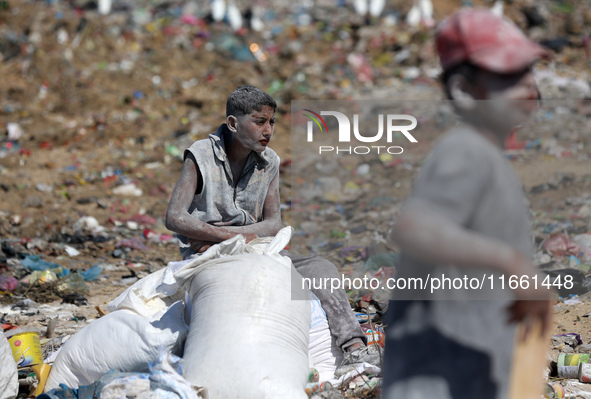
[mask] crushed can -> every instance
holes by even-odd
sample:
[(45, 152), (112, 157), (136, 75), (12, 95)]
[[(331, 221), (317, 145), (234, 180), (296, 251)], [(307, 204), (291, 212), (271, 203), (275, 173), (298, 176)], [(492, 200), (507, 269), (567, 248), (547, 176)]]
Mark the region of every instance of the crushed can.
[(323, 392), (332, 389), (332, 385), (328, 382), (317, 382), (313, 383), (307, 383), (306, 386), (305, 391), (308, 396), (310, 396), (315, 393), (318, 392)]
[(383, 348), (385, 343), (385, 337), (384, 333), (378, 331), (370, 330), (366, 330), (365, 334), (367, 338), (367, 345), (377, 344), (381, 347)]
[(591, 364), (589, 363), (581, 363), (579, 364), (579, 368), (578, 377), (580, 382), (587, 383), (591, 383)]
[(590, 359), (590, 354), (582, 354), (560, 353), (558, 359), (557, 365), (558, 373), (558, 377), (568, 379), (578, 379), (579, 375), (579, 364), (584, 363), (589, 363)]
[(307, 382), (310, 383), (315, 383), (319, 382), (319, 372), (314, 368), (310, 368)]
[(549, 382), (546, 386), (546, 390), (545, 392), (544, 399), (560, 399), (565, 398), (565, 391), (563, 386), (557, 382)]

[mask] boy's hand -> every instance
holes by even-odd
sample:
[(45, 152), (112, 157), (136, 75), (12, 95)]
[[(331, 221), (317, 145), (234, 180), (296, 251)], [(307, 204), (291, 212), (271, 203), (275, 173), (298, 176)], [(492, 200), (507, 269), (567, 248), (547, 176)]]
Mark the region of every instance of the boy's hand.
[(553, 300), (550, 298), (545, 300), (540, 299), (528, 300), (516, 300), (508, 307), (509, 317), (508, 322), (523, 322), (525, 326), (523, 333), (523, 335), (518, 339), (525, 340), (529, 334), (535, 321), (538, 320), (541, 322), (541, 327), (540, 336), (544, 337), (548, 333), (551, 321), (551, 312), (553, 305)]
[[(189, 242), (192, 248), (198, 253), (203, 253), (213, 245), (218, 244), (215, 242), (205, 241), (193, 238), (189, 238)], [(257, 234), (253, 233), (242, 233), (247, 243), (257, 238), (258, 238)]]
[(258, 238), (257, 234), (253, 233), (244, 233), (241, 235), (243, 235), (247, 243), (257, 238)]
[(217, 243), (190, 238), (189, 237), (189, 242), (192, 248), (198, 253), (203, 253), (213, 245)]
[[(509, 316), (508, 322), (521, 322), (525, 323), (524, 335), (520, 339), (524, 340), (529, 333), (535, 321), (539, 320), (542, 326), (541, 331), (542, 336), (546, 335), (550, 327), (552, 307), (553, 303), (554, 291), (540, 285), (545, 276), (539, 273), (536, 267), (532, 264), (530, 260), (516, 252), (513, 256), (512, 262), (505, 275), (529, 276), (527, 279), (529, 283), (527, 287), (520, 284), (514, 291), (516, 299), (508, 308)], [(534, 281), (533, 277), (537, 275), (538, 287), (534, 287)]]
[[(259, 237), (258, 236), (256, 233), (241, 233), (239, 234), (243, 235), (247, 243)], [(219, 227), (230, 226), (233, 224), (230, 222), (214, 222), (213, 225)]]

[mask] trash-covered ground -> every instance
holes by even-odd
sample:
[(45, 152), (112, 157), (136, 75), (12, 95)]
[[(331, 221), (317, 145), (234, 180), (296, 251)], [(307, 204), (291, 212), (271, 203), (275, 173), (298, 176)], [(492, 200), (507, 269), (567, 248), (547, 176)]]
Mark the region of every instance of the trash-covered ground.
[[(179, 173), (183, 149), (215, 130), (224, 119), (225, 98), (236, 86), (248, 83), (268, 91), (279, 103), (277, 123), (271, 146), (283, 158), (281, 190), (284, 225), (291, 224), (299, 193), (292, 192), (292, 178), (314, 180), (321, 177), (320, 169), (291, 164), (290, 101), (300, 99), (441, 99), (436, 77), (439, 72), (428, 26), (409, 27), (404, 21), (410, 7), (404, 2), (389, 3), (380, 17), (361, 17), (349, 8), (291, 6), (261, 2), (253, 10), (262, 25), (257, 31), (246, 25), (235, 32), (228, 23), (212, 21), (208, 9), (196, 2), (142, 2), (116, 3), (110, 15), (102, 16), (87, 2), (0, 1), (0, 187), (3, 200), (0, 204), (0, 312), (3, 329), (29, 328), (40, 332), (45, 357), (83, 327), (107, 313), (106, 304), (139, 279), (180, 258), (173, 236), (162, 224), (168, 201)], [(576, 333), (576, 339), (556, 338), (551, 345), (550, 360), (558, 361), (559, 353), (574, 352), (591, 343), (590, 296), (591, 234), (591, 177), (588, 166), (589, 102), (580, 100), (590, 96), (588, 34), (591, 27), (591, 8), (574, 1), (515, 1), (505, 5), (505, 13), (537, 39), (554, 48), (554, 59), (541, 63), (537, 72), (543, 97), (548, 99), (545, 129), (523, 131), (507, 152), (522, 181), (532, 208), (532, 221), (538, 248), (536, 260), (544, 270), (571, 274), (580, 288), (578, 296), (562, 298), (556, 306), (552, 335)], [(304, 210), (307, 219), (297, 226), (292, 251), (313, 251), (329, 259), (346, 273), (364, 272), (385, 279), (395, 275), (396, 253), (381, 240), (411, 186), (412, 179), (437, 136), (422, 139), (419, 149), (401, 159), (347, 160), (332, 166), (342, 187), (320, 201), (320, 205)], [(349, 292), (350, 300), (365, 328), (380, 331), (385, 298), (373, 292)], [(378, 397), (380, 388), (359, 378), (346, 386), (345, 397)], [(436, 1), (433, 18), (438, 21), (465, 1)], [(570, 392), (591, 391), (591, 385), (557, 379)], [(493, 2), (475, 2), (491, 7)]]

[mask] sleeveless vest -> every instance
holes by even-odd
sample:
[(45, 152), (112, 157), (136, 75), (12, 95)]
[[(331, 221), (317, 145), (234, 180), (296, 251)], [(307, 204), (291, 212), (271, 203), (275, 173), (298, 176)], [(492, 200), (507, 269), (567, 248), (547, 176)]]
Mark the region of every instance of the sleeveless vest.
[[(256, 223), (263, 220), (262, 209), (271, 182), (278, 172), (280, 160), (277, 154), (271, 149), (267, 148), (260, 153), (251, 150), (237, 184), (234, 184), (230, 164), (227, 158), (224, 141), (224, 134), (229, 134), (226, 124), (222, 124), (215, 133), (210, 134), (208, 139), (199, 140), (186, 149), (184, 155), (185, 160), (190, 152), (196, 160), (203, 183), (201, 192), (195, 195), (188, 211), (191, 215), (206, 223), (222, 222), (227, 225), (240, 226)], [(190, 246), (187, 237), (177, 234), (181, 253), (184, 260), (195, 253)]]

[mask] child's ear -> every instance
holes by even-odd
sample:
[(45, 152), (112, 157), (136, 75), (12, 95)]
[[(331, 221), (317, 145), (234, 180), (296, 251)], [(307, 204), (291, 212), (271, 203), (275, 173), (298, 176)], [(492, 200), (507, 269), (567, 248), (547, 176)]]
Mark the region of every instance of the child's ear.
[(237, 128), (238, 121), (237, 117), (233, 115), (229, 115), (227, 118), (227, 121), (226, 121), (228, 129), (233, 133), (236, 133), (237, 131), (238, 126)]
[(457, 107), (463, 110), (473, 110), (476, 106), (476, 101), (474, 97), (471, 92), (469, 83), (464, 76), (457, 74), (451, 76), (448, 81), (448, 88), (450, 95), (451, 99), (455, 102)]

